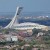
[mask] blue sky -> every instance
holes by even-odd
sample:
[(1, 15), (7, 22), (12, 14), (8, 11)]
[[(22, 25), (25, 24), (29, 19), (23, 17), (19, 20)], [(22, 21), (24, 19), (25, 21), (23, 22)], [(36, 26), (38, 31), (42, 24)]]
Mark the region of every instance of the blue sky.
[(44, 11), (50, 11), (50, 0), (0, 0), (0, 12), (15, 12), (16, 11), (16, 7), (19, 6), (23, 6), (24, 7), (23, 12), (31, 12)]

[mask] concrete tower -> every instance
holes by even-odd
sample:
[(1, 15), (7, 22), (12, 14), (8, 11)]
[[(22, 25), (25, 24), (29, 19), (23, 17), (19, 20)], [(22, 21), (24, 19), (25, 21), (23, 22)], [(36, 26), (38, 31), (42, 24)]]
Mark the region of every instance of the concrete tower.
[(17, 17), (18, 17), (20, 13), (23, 8), (24, 7), (17, 7), (17, 8), (14, 18), (12, 20), (5, 28), (12, 28), (14, 23), (16, 23), (14, 22), (18, 23)]

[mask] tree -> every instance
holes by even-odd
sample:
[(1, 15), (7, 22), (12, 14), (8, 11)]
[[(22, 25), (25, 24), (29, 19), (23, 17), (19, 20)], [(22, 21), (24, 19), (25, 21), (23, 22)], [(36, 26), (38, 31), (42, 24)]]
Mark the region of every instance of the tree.
[(27, 47), (26, 50), (32, 50), (32, 48), (31, 47)]
[(33, 31), (33, 35), (38, 34), (39, 31), (40, 33), (40, 30), (35, 28), (31, 31)]
[(40, 49), (41, 48), (37, 49), (40, 50)]
[(3, 29), (5, 30), (2, 30), (3, 34), (9, 34), (9, 31), (7, 29)]
[(18, 42), (19, 47), (20, 46), (22, 46), (27, 42), (23, 41), (20, 41), (22, 42)]
[(37, 44), (37, 41), (35, 40), (31, 40), (33, 41), (29, 42), (30, 46), (34, 46), (33, 45)]

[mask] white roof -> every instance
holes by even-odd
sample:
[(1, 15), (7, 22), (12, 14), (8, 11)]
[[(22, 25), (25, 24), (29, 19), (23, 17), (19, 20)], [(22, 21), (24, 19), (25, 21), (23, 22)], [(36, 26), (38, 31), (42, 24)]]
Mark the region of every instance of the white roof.
[(36, 28), (37, 29), (41, 29), (47, 27), (45, 25), (41, 25), (36, 23), (26, 22), (26, 23), (14, 24), (12, 28), (15, 29), (23, 30), (28, 29), (32, 29)]
[[(14, 24), (14, 26), (20, 26), (31, 25), (36, 25), (36, 26), (41, 24), (39, 24), (30, 22), (24, 22), (26, 23)], [(45, 25), (40, 25), (42, 26), (43, 26)]]

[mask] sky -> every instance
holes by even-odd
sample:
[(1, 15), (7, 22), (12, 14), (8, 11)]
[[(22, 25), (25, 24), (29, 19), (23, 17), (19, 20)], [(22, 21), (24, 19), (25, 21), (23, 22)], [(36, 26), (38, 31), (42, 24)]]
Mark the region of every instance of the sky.
[(23, 8), (23, 12), (33, 12), (46, 11), (50, 11), (50, 0), (0, 0), (0, 12), (15, 12), (16, 10), (17, 5), (18, 6), (22, 6)]

